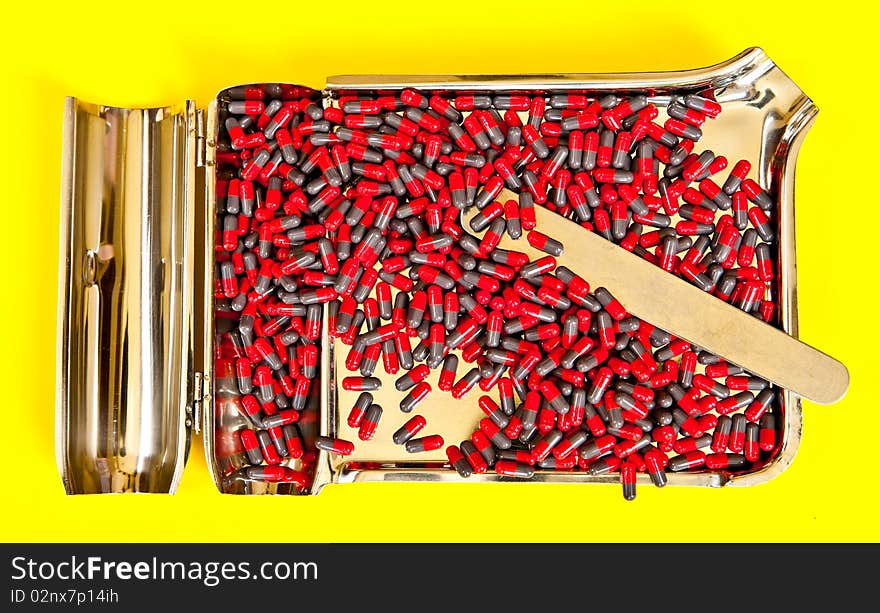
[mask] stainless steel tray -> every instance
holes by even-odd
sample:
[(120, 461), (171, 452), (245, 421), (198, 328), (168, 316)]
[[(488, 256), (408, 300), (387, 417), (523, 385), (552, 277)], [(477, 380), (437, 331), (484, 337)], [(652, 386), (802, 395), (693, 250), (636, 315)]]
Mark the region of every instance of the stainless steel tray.
[[(109, 156), (108, 143), (97, 137), (84, 145), (79, 132), (66, 138), (63, 214), (69, 225), (62, 228), (61, 310), (59, 316), (58, 441), (59, 466), (69, 493), (88, 491), (173, 491), (177, 477), (151, 487), (137, 486), (148, 469), (178, 476), (184, 453), (158, 455), (137, 449), (138, 462), (129, 458), (132, 448), (119, 441), (147, 439), (158, 424), (199, 427), (198, 408), (205, 406), (202, 425), (207, 459), (219, 491), (230, 493), (300, 493), (290, 484), (270, 484), (242, 479), (237, 469), (245, 465), (234, 433), (245, 424), (236, 406), (237, 390), (230, 372), (214, 372), (214, 340), (213, 277), (214, 174), (219, 123), (217, 98), (208, 107), (204, 125), (201, 110), (180, 118), (177, 125), (196, 145), (186, 168), (192, 171), (189, 184), (182, 172), (169, 178), (193, 188), (192, 198), (182, 203), (184, 219), (196, 219), (192, 260), (175, 269), (163, 256), (161, 265), (166, 275), (178, 269), (195, 293), (185, 309), (180, 300), (171, 304), (182, 321), (191, 313), (193, 330), (182, 326), (179, 337), (189, 339), (191, 364), (187, 377), (173, 376), (178, 393), (152, 405), (163, 420), (145, 418), (147, 411), (135, 411), (126, 398), (109, 402), (100, 395), (82, 395), (85, 389), (100, 390), (109, 378), (122, 376), (98, 349), (101, 339), (81, 339), (77, 329), (90, 324), (106, 325), (101, 314), (86, 315), (78, 302), (83, 288), (77, 277), (91, 245), (73, 230), (85, 212), (80, 198), (86, 184), (83, 167), (72, 164), (88, 149), (103, 148)], [(528, 92), (599, 92), (608, 90), (645, 93), (657, 106), (664, 107), (673, 93), (712, 91), (725, 110), (706, 130), (700, 146), (722, 152), (731, 159), (750, 159), (760, 184), (777, 196), (780, 325), (790, 335), (798, 336), (794, 226), (794, 177), (797, 152), (818, 111), (811, 101), (760, 49), (752, 48), (721, 64), (696, 70), (662, 73), (528, 75), (506, 76), (337, 76), (328, 78), (326, 88), (313, 94), (331, 105), (339, 95), (354, 92), (397, 91), (407, 86), (437, 92), (505, 91)], [(341, 457), (319, 452), (313, 483), (304, 493), (318, 493), (325, 484), (361, 481), (460, 481), (460, 477), (446, 466), (444, 450), (412, 455), (390, 441), (390, 435), (409, 417), (396, 409), (401, 395), (381, 367), (376, 370), (385, 385), (374, 396), (386, 410), (373, 441), (358, 444), (352, 456)], [(336, 380), (343, 376), (345, 352), (325, 334), (322, 340), (320, 389), (315, 390), (301, 425), (306, 439), (321, 434), (357, 440), (345, 418), (358, 393), (343, 390)], [(774, 478), (791, 463), (799, 444), (802, 419), (799, 398), (784, 390), (776, 414), (781, 443), (776, 454), (759, 469), (746, 473), (710, 472), (669, 474), (669, 484), (706, 486), (753, 485)], [(469, 437), (481, 415), (474, 393), (459, 402), (436, 389), (418, 409), (429, 421), (425, 432), (441, 434), (450, 445)], [(617, 474), (594, 477), (581, 472), (537, 471), (533, 481), (582, 483), (617, 481)], [(99, 460), (119, 474), (110, 486), (79, 482), (75, 476)], [(72, 100), (68, 110), (81, 120), (112, 117), (129, 110), (92, 107)], [(115, 192), (123, 183), (103, 172), (106, 191)], [(509, 481), (491, 472), (470, 477), (470, 481)], [(144, 128), (172, 111), (152, 109)], [(143, 235), (129, 233), (127, 239), (145, 249)], [(103, 449), (81, 441), (104, 441)], [(204, 188), (194, 181), (204, 171)], [(154, 306), (140, 316), (155, 317)], [(108, 219), (106, 209), (96, 219)], [(140, 353), (137, 362), (152, 354)], [(79, 353), (85, 345), (91, 352)]]

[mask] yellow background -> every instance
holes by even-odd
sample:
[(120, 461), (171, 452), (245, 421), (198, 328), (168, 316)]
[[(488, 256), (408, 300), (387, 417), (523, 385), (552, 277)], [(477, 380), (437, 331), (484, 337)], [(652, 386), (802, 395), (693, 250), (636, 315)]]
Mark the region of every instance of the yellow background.
[[(19, 8), (5, 9), (0, 82), (0, 226), (3, 230), (0, 293), (0, 410), (4, 416), (0, 444), (0, 541), (122, 541), (601, 540), (879, 540), (878, 487), (877, 241), (876, 237), (877, 135), (876, 11), (869, 3), (711, 2), (531, 2), (361, 2), (357, 8), (338, 2), (279, 2), (216, 3), (15, 3)], [(624, 503), (619, 486), (378, 484), (331, 486), (314, 498), (220, 496), (210, 481), (198, 439), (177, 495), (65, 497), (55, 467), (53, 440), (61, 119), (65, 94), (113, 105), (162, 105), (192, 97), (203, 107), (222, 86), (253, 81), (291, 81), (319, 87), (330, 74), (416, 72), (583, 72), (683, 69), (719, 62), (752, 45), (761, 46), (822, 109), (799, 155), (797, 179), (797, 231), (801, 338), (847, 363), (853, 380), (850, 393), (831, 408), (804, 403), (803, 443), (792, 467), (775, 481), (749, 489), (640, 488), (636, 503)]]

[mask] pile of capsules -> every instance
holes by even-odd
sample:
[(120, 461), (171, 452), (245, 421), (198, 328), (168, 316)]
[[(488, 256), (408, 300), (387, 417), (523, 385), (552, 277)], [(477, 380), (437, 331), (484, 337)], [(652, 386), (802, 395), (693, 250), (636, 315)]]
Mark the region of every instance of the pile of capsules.
[[(750, 164), (741, 159), (720, 179), (729, 162), (722, 156), (696, 149), (703, 125), (722, 111), (710, 93), (672, 96), (661, 121), (658, 108), (644, 96), (561, 94), (434, 95), (407, 89), (393, 95), (341, 96), (323, 107), (318, 96), (292, 86), (268, 85), (228, 89), (217, 156), (217, 313), (236, 322), (226, 334), (233, 350), (242, 410), (253, 426), (238, 433), (248, 459), (247, 478), (307, 486), (309, 473), (284, 466), (285, 458), (311, 458), (296, 427), (316, 374), (324, 306), (329, 334), (348, 347), (342, 387), (361, 392), (347, 419), (363, 442), (372, 438), (383, 411), (370, 394), (382, 384), (374, 374), (379, 361), (404, 395), (399, 410), (409, 414), (430, 396), (429, 372), (440, 369), (437, 387), (457, 399), (481, 391), (478, 403), (485, 415), (469, 440), (445, 447), (449, 465), (463, 477), (491, 470), (500, 475), (530, 479), (537, 469), (619, 474), (626, 499), (634, 498), (637, 472), (646, 472), (657, 487), (666, 485), (666, 471), (742, 471), (764, 460), (776, 449), (775, 390), (764, 380), (628, 314), (607, 288), (598, 288), (555, 261), (564, 246), (536, 228), (534, 206), (544, 206), (765, 322), (778, 323), (772, 198), (749, 176)], [(412, 453), (440, 449), (445, 443), (439, 434), (416, 437), (428, 422), (416, 413), (392, 437)], [(315, 448), (344, 456), (355, 450), (352, 441), (318, 436)], [(497, 246), (505, 234), (547, 254), (539, 259)]]

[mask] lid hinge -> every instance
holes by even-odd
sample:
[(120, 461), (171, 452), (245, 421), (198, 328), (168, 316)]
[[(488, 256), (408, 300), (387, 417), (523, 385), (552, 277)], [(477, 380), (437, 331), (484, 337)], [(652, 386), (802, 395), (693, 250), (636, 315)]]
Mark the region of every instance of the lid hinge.
[(191, 429), (196, 434), (200, 434), (204, 392), (204, 375), (200, 372), (194, 372), (193, 377), (192, 401), (186, 406), (186, 426)]
[(205, 120), (204, 109), (197, 109), (195, 117), (196, 165), (198, 167), (204, 167), (206, 163), (206, 139)]

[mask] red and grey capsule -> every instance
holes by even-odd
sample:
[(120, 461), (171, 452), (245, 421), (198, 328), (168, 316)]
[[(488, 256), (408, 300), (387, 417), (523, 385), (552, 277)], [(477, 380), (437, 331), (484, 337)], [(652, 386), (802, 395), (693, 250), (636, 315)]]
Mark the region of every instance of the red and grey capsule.
[(354, 445), (352, 442), (341, 439), (324, 436), (318, 436), (315, 440), (315, 447), (321, 450), (340, 455), (347, 456), (354, 452)]
[(450, 445), (446, 449), (447, 458), (450, 464), (462, 478), (468, 478), (474, 473), (470, 463), (465, 457), (460, 448), (454, 445)]
[(410, 389), (418, 383), (424, 380), (430, 372), (428, 365), (420, 364), (399, 378), (395, 382), (395, 386), (398, 391), (406, 391)]
[(343, 389), (351, 391), (374, 391), (381, 388), (381, 380), (375, 377), (367, 377), (350, 376), (343, 378), (342, 385)]
[(499, 460), (494, 465), (494, 471), (498, 474), (504, 476), (525, 479), (531, 479), (534, 475), (534, 468), (527, 464), (521, 463), (511, 460)]
[(759, 429), (759, 446), (762, 452), (771, 452), (775, 448), (776, 442), (776, 429), (775, 416), (771, 413), (766, 413), (760, 418)]
[(359, 427), (367, 410), (373, 402), (373, 395), (368, 392), (361, 392), (348, 415), (347, 422), (350, 427), (355, 428)]
[(400, 402), (399, 406), (401, 411), (405, 413), (409, 413), (425, 399), (431, 393), (431, 385), (424, 381), (421, 381), (414, 386)]
[(416, 415), (412, 417), (392, 435), (392, 439), (395, 444), (402, 445), (412, 438), (420, 431), (424, 428), (427, 422), (423, 416), (419, 415)]
[(680, 455), (676, 456), (670, 459), (668, 465), (668, 469), (674, 472), (678, 472), (702, 467), (706, 462), (706, 453), (696, 450)]
[(260, 444), (256, 434), (251, 429), (243, 429), (239, 431), (239, 437), (249, 462), (253, 465), (258, 465), (263, 463), (263, 455), (261, 451)]
[(358, 436), (360, 440), (365, 441), (372, 439), (377, 428), (383, 412), (382, 406), (375, 404), (371, 404), (367, 410), (359, 426)]
[(408, 453), (417, 453), (433, 451), (442, 447), (444, 443), (442, 436), (434, 434), (419, 438), (414, 438), (409, 440), (404, 443), (404, 447)]
[(711, 470), (734, 470), (742, 468), (747, 464), (746, 458), (742, 455), (738, 453), (714, 453), (705, 456), (705, 466)]

